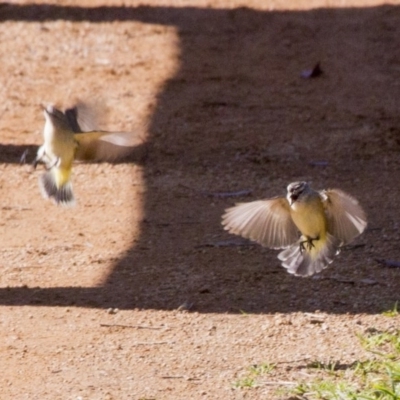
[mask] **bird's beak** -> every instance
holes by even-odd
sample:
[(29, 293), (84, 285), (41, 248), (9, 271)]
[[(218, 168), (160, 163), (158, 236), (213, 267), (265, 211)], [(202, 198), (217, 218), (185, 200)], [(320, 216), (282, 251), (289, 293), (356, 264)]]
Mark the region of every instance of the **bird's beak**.
[(298, 198), (298, 195), (292, 194), (289, 196), (289, 202), (291, 207), (293, 204), (294, 203), (295, 203)]

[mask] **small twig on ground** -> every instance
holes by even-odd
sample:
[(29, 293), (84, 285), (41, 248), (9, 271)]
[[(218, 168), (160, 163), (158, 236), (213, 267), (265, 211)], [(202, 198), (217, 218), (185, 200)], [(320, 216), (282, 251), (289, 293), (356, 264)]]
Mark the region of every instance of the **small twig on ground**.
[(317, 62), (312, 69), (305, 70), (301, 72), (301, 77), (307, 79), (319, 77), (323, 72), (320, 65), (320, 62)]
[(226, 240), (220, 241), (213, 243), (206, 243), (195, 246), (195, 248), (212, 247), (232, 247), (239, 246), (237, 247), (244, 246), (254, 246), (257, 244), (246, 240), (242, 240), (238, 239), (240, 240)]
[(310, 160), (309, 165), (314, 166), (321, 167), (325, 167), (329, 165), (328, 161), (311, 161)]
[(359, 243), (361, 244), (347, 245), (342, 247), (342, 249), (347, 250), (353, 250), (359, 248), (365, 247), (367, 245), (364, 243)]
[(261, 385), (270, 385), (268, 386), (277, 385), (296, 385), (299, 383), (287, 381), (278, 381), (274, 382), (272, 381), (268, 381), (266, 382), (260, 382)]
[(195, 303), (188, 301), (186, 301), (180, 305), (177, 309), (177, 311), (189, 311), (193, 308), (194, 304)]
[(400, 268), (400, 261), (393, 260), (379, 259), (375, 259), (375, 261), (382, 265), (383, 265), (390, 268)]
[(145, 329), (158, 330), (163, 328), (161, 327), (156, 327), (137, 325), (131, 325), (113, 324), (109, 324), (101, 323), (100, 326), (103, 327), (113, 327), (126, 328), (141, 329)]
[(208, 197), (216, 197), (221, 198), (234, 197), (247, 196), (251, 194), (253, 190), (248, 190), (246, 189), (237, 191), (227, 192), (212, 192), (200, 190), (198, 190), (183, 184), (180, 184), (180, 186)]
[(187, 381), (200, 381), (200, 378), (191, 377), (183, 376), (174, 376), (164, 375), (166, 376), (161, 376), (161, 379), (185, 379)]
[(340, 283), (350, 284), (354, 284), (357, 282), (353, 279), (347, 278), (348, 277), (332, 276), (323, 276), (315, 275), (311, 278), (314, 280), (331, 280), (336, 281)]
[(202, 194), (208, 197), (212, 197), (223, 198), (234, 197), (247, 196), (251, 194), (253, 192), (250, 190), (239, 190), (241, 191), (227, 192), (213, 192), (201, 191)]
[(185, 379), (185, 377), (183, 376), (161, 376), (162, 379)]
[(142, 342), (134, 343), (133, 346), (147, 346), (160, 345), (171, 344), (175, 344), (175, 341), (161, 341), (159, 342)]

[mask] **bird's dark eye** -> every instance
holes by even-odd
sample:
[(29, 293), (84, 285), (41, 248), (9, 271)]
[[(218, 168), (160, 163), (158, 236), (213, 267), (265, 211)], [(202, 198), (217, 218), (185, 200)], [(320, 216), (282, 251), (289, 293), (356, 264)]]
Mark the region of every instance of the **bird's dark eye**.
[(291, 194), (291, 196), (290, 196), (293, 201), (296, 201), (298, 199), (299, 195), (298, 193), (294, 193), (294, 190)]

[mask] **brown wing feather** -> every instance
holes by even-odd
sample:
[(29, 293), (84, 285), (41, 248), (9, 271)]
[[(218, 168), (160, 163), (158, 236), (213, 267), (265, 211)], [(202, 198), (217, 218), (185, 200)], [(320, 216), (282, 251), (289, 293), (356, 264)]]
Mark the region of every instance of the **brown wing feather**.
[(87, 100), (83, 101), (79, 99), (75, 99), (68, 108), (65, 109), (64, 113), (67, 118), (71, 128), (75, 133), (84, 132), (89, 132), (93, 131), (98, 130), (100, 125), (105, 122), (105, 117), (107, 114), (107, 110), (104, 102), (100, 101), (99, 99), (95, 100)]
[(75, 156), (75, 160), (100, 160), (111, 161), (125, 156), (132, 152), (136, 147), (144, 143), (143, 138), (138, 133), (130, 132), (108, 132), (97, 131), (93, 132), (79, 133), (73, 136), (78, 144)]
[(367, 225), (367, 219), (364, 211), (356, 199), (340, 190), (336, 189), (331, 189), (320, 192), (326, 212), (328, 221), (328, 231), (337, 238), (344, 244), (351, 242), (354, 238), (362, 233), (365, 229)]
[(227, 209), (222, 218), (222, 225), (224, 225), (224, 229), (231, 233), (239, 235), (257, 242), (264, 246), (272, 248), (286, 248), (295, 242), (298, 238), (298, 231), (291, 218), (289, 204), (285, 198), (275, 198), (277, 199), (263, 200), (246, 203), (241, 203), (231, 208)]

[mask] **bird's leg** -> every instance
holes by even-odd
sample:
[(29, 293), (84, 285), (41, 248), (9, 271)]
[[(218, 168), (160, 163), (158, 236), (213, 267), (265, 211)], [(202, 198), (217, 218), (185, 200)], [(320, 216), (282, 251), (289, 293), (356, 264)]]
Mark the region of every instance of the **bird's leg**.
[(59, 165), (61, 161), (61, 160), (58, 156), (51, 164), (47, 164), (45, 167), (46, 170), (50, 170), (54, 167)]
[(61, 160), (59, 157), (56, 157), (50, 164), (45, 161), (44, 158), (46, 158), (48, 159), (47, 155), (43, 152), (44, 153), (37, 156), (32, 164), (32, 165), (35, 170), (39, 162), (43, 161), (45, 164), (45, 169), (48, 170), (49, 170), (58, 165), (60, 165), (59, 164)]
[(25, 164), (27, 160), (26, 161), (29, 151), (29, 149), (26, 149), (23, 153), (20, 158), (20, 164)]
[(36, 168), (39, 162), (43, 160), (47, 156), (45, 152), (44, 146), (40, 146), (42, 147), (39, 147), (36, 157), (32, 163), (33, 169), (37, 169)]
[(41, 159), (42, 158), (36, 157), (33, 162), (32, 165), (33, 169), (36, 169), (37, 166), (41, 160)]
[(306, 239), (300, 242), (300, 251), (302, 252), (306, 250), (310, 251), (314, 247), (313, 241), (319, 240), (319, 237), (313, 238), (307, 237)]

